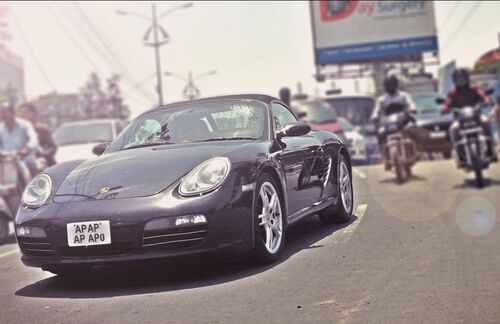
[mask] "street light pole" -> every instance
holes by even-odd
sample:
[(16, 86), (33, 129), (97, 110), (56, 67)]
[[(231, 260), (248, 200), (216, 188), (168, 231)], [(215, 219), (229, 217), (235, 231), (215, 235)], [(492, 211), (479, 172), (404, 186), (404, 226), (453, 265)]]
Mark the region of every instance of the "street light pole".
[(160, 51), (160, 47), (164, 42), (160, 43), (158, 39), (158, 26), (156, 12), (156, 8), (154, 3), (152, 3), (152, 21), (153, 19), (152, 25), (154, 42), (150, 45), (154, 48), (155, 54), (156, 68), (157, 80), (157, 84), (156, 89), (158, 96), (158, 101), (160, 106), (164, 105), (163, 104), (163, 92), (162, 83), (161, 68)]
[[(140, 13), (119, 10), (115, 13), (122, 15), (134, 16), (148, 21), (150, 25), (143, 37), (144, 45), (153, 47), (155, 54), (155, 61), (157, 81), (156, 87), (156, 91), (158, 95), (158, 104), (163, 106), (163, 91), (161, 69), (161, 64), (160, 47), (168, 42), (169, 37), (167, 33), (159, 23), (160, 20), (169, 14), (177, 10), (190, 8), (194, 3), (188, 2), (183, 4), (169, 9), (158, 16), (156, 10), (154, 1), (152, 4), (152, 16), (150, 17)], [(148, 42), (151, 32), (153, 33), (153, 42)], [(159, 31), (164, 39), (160, 40), (159, 38)]]

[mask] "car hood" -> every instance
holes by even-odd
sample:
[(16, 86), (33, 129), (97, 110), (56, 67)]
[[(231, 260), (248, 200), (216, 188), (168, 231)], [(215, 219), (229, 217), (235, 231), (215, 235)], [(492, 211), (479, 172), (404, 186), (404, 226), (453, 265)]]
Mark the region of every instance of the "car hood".
[(417, 126), (420, 127), (426, 127), (435, 125), (450, 124), (453, 122), (453, 118), (451, 114), (441, 115), (443, 114), (437, 113), (430, 113), (426, 114), (416, 115), (417, 121)]
[(61, 163), (76, 160), (86, 160), (96, 156), (92, 152), (93, 147), (99, 143), (95, 143), (87, 143), (79, 144), (65, 145), (59, 146), (55, 158), (57, 163)]
[(199, 164), (210, 158), (223, 155), (237, 147), (241, 147), (244, 143), (240, 142), (223, 143), (219, 142), (209, 143), (181, 144), (132, 149), (106, 154), (83, 162), (70, 172), (61, 183), (54, 196), (54, 202), (60, 202), (91, 199), (104, 199), (142, 197), (156, 194), (173, 184)]

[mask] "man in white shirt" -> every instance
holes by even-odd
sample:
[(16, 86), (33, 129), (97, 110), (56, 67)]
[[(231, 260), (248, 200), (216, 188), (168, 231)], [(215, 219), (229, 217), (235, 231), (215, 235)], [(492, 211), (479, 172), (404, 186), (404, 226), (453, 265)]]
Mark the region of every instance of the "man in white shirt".
[(4, 103), (0, 105), (0, 116), (1, 120), (0, 127), (0, 146), (3, 151), (16, 154), (26, 163), (32, 175), (36, 174), (36, 151), (38, 147), (38, 138), (36, 132), (29, 122), (15, 117), (15, 109), (13, 105), (9, 103)]

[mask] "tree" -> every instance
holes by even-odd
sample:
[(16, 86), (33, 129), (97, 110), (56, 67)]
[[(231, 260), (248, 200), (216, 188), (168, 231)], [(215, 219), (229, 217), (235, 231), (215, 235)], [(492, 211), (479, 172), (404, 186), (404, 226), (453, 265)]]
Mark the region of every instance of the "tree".
[(106, 80), (106, 89), (103, 91), (100, 78), (97, 73), (91, 73), (89, 79), (80, 91), (83, 103), (84, 113), (87, 118), (113, 118), (126, 119), (130, 113), (128, 107), (123, 102), (119, 85), (120, 76), (115, 74)]
[(130, 114), (129, 108), (124, 104), (119, 85), (120, 78), (118, 74), (113, 74), (107, 81), (107, 100), (110, 107), (110, 112), (115, 118), (124, 119), (128, 118)]

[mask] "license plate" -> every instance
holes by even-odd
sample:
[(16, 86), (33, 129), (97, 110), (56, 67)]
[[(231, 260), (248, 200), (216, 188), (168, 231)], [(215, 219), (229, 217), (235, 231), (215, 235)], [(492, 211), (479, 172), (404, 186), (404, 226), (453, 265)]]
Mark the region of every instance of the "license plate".
[(442, 131), (438, 132), (431, 132), (430, 134), (430, 138), (445, 138), (446, 136), (446, 132)]
[(67, 232), (68, 244), (70, 247), (85, 246), (100, 245), (111, 244), (110, 224), (109, 221), (92, 221), (88, 222), (83, 222), (71, 223), (67, 224)]

